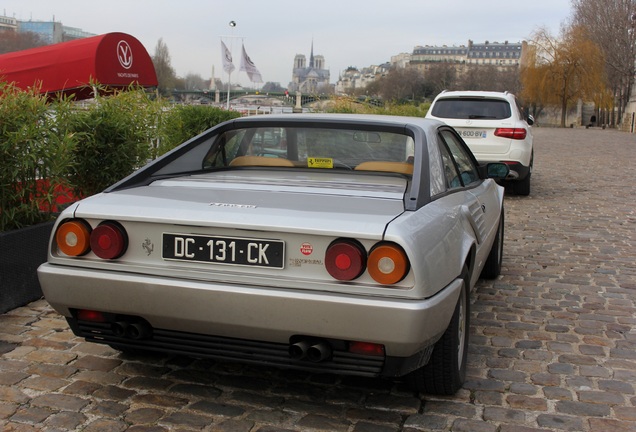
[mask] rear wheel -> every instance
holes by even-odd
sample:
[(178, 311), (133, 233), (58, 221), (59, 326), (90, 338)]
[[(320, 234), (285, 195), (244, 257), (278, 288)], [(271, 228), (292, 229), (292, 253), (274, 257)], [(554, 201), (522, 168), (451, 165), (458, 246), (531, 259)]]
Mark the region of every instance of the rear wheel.
[(481, 274), (482, 277), (488, 279), (494, 279), (500, 275), (503, 257), (504, 231), (504, 210), (502, 209), (499, 224), (497, 230), (496, 236)]
[(406, 378), (409, 385), (417, 391), (440, 395), (452, 395), (458, 391), (465, 382), (468, 341), (469, 317), (469, 278), (467, 269), (464, 269), (461, 278), (463, 282), (459, 298), (449, 325), (442, 337), (435, 345), (428, 364), (410, 373)]

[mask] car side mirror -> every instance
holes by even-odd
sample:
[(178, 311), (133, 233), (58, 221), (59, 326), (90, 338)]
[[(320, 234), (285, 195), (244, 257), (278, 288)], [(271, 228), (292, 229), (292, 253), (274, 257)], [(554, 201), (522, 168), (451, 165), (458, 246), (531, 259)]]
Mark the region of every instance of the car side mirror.
[(526, 123), (527, 121), (528, 125), (532, 126), (533, 125), (535, 121), (533, 116), (532, 115), (528, 115), (527, 118)]
[(501, 163), (490, 163), (486, 165), (487, 175), (488, 178), (499, 179), (505, 179), (509, 174), (510, 170), (507, 164)]

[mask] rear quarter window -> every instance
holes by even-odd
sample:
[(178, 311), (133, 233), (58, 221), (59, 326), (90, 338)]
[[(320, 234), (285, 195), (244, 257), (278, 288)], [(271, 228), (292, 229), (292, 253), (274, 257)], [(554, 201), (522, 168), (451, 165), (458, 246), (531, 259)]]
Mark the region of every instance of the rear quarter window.
[(511, 108), (509, 103), (505, 100), (487, 99), (453, 98), (447, 98), (443, 99), (438, 99), (435, 103), (432, 109), (432, 115), (439, 118), (458, 119), (490, 119), (497, 120), (506, 119), (511, 117)]

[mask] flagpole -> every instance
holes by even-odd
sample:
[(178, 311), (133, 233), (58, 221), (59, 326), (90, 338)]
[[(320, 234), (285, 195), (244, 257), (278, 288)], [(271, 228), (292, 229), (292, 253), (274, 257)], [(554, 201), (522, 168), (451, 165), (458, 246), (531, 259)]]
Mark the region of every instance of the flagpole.
[[(231, 79), (231, 74), (233, 67), (228, 70), (228, 84), (227, 95), (226, 108), (229, 112), (230, 108), (230, 101)], [(229, 22), (229, 25), (232, 30), (232, 36), (230, 36), (230, 54), (232, 49), (233, 48), (232, 43), (234, 36), (234, 29), (236, 26), (236, 22), (232, 20), (232, 21)]]
[[(223, 68), (228, 74), (227, 102), (226, 105), (228, 111), (230, 108), (231, 76), (231, 74), (235, 68), (232, 55), (233, 41), (236, 37), (232, 32), (232, 36), (221, 36), (221, 44), (222, 52)], [(259, 71), (247, 54), (245, 50), (244, 44), (242, 44), (241, 61), (240, 71), (245, 71), (252, 83), (262, 83), (262, 77)], [(223, 38), (229, 39), (230, 48), (226, 47)], [(235, 21), (230, 21), (229, 25), (233, 30), (236, 25)]]
[(228, 82), (227, 95), (226, 108), (229, 112), (230, 108), (230, 98), (231, 80), (231, 71), (229, 71), (228, 74)]

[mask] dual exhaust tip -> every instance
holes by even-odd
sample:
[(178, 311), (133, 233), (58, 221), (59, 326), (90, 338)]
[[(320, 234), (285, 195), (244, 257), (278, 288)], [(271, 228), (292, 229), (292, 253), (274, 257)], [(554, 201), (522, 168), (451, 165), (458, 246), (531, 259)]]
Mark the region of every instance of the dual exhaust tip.
[(123, 321), (113, 322), (111, 326), (114, 336), (120, 338), (124, 338), (138, 340), (147, 339), (152, 336), (152, 327), (146, 321), (129, 322)]
[(306, 359), (315, 363), (322, 362), (332, 357), (332, 348), (327, 342), (321, 341), (313, 341), (301, 340), (301, 341), (291, 344), (289, 348), (289, 354), (292, 359), (297, 360), (301, 360)]
[[(329, 343), (322, 341), (301, 340), (289, 346), (289, 354), (292, 359), (297, 360), (307, 359), (311, 362), (318, 363), (330, 359), (332, 355), (332, 348)], [(115, 337), (137, 340), (147, 339), (152, 337), (152, 327), (145, 321), (128, 322), (126, 321), (118, 321), (111, 324), (111, 329)]]

